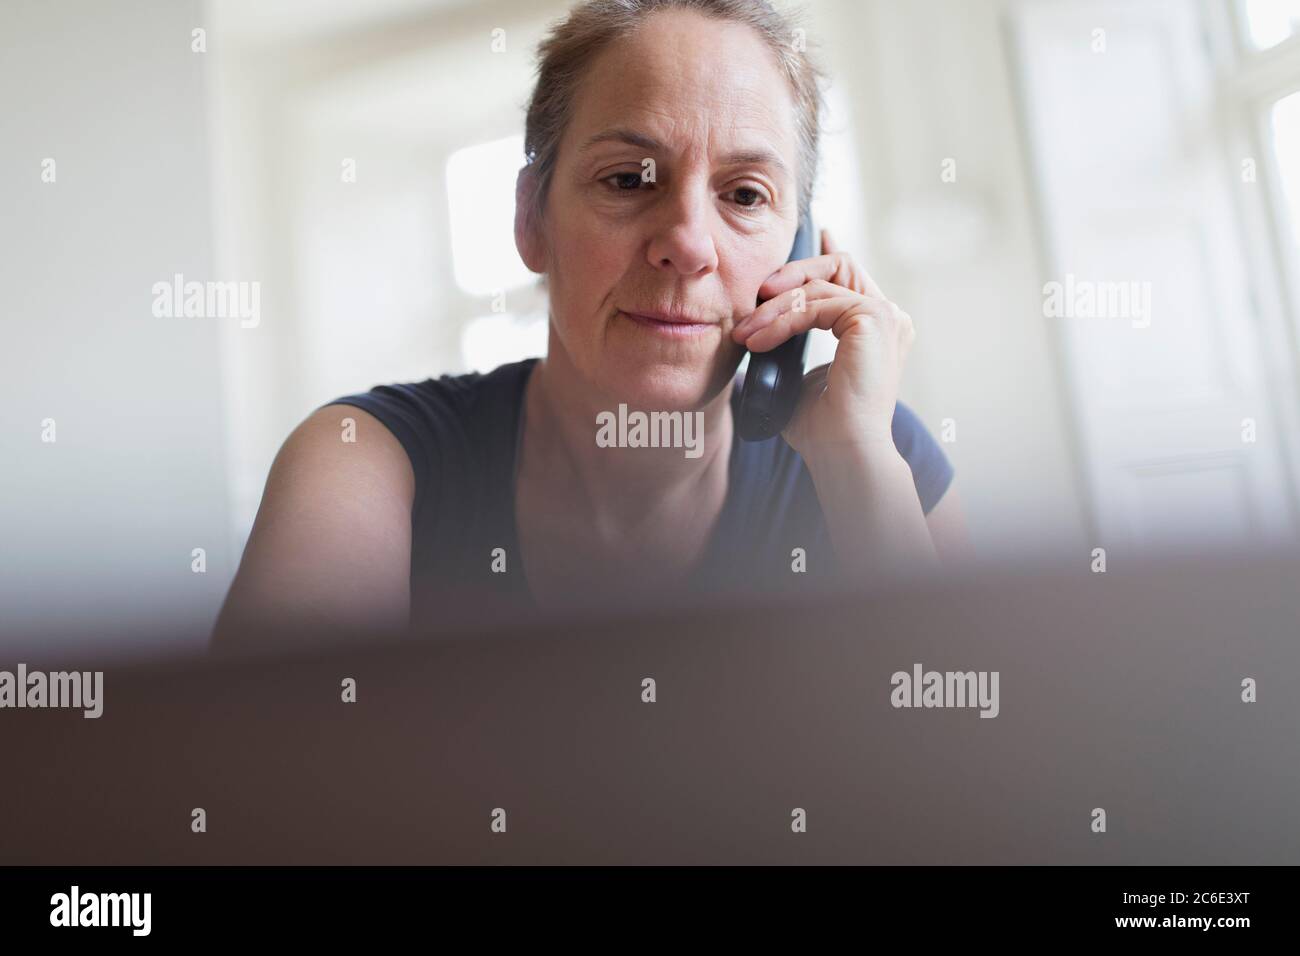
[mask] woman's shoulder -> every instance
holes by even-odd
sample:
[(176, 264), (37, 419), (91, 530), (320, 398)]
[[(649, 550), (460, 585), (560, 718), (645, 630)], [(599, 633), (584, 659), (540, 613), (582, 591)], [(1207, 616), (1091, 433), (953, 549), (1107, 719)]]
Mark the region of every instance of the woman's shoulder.
[(510, 417), (515, 413), (527, 374), (536, 358), (500, 366), (492, 371), (449, 374), (417, 381), (376, 385), (368, 391), (338, 397), (323, 405), (351, 405), (368, 411), (386, 425), (404, 443), (423, 444), (430, 438), (439, 438), (446, 434), (469, 431), (489, 420)]
[(499, 412), (509, 409), (511, 400), (516, 398), (531, 368), (538, 360), (532, 358), (500, 366), (488, 372), (473, 372), (443, 375), (418, 381), (402, 382), (376, 385), (367, 391), (340, 396), (324, 404), (346, 404), (385, 414), (404, 422), (421, 421), (442, 424), (443, 416)]
[(538, 360), (534, 358), (502, 365), (491, 371), (444, 375), (423, 380), (376, 385), (367, 391), (339, 396), (319, 407), (352, 406), (369, 413), (394, 435), (406, 451), (416, 476), (417, 508), (429, 483), (444, 475), (449, 464), (461, 469), (469, 467), (479, 456), (472, 453), (509, 440), (529, 371)]

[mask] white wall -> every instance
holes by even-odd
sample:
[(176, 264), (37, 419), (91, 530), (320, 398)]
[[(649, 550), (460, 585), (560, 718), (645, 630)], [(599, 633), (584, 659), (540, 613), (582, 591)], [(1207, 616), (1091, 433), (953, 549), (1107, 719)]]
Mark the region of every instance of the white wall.
[[(11, 659), (31, 648), (42, 654), (123, 648), (148, 641), (155, 626), (179, 646), (197, 646), (216, 611), (233, 561), (225, 536), (228, 515), (217, 320), (154, 318), (152, 284), (178, 273), (202, 280), (213, 279), (203, 56), (191, 52), (191, 29), (201, 23), (199, 3), (6, 0), (0, 22), (0, 239), (0, 378), (3, 382), (0, 423), (0, 657)], [(191, 573), (191, 549), (207, 548), (207, 573)], [(55, 419), (55, 442), (42, 443), (42, 419)], [(42, 160), (55, 159), (55, 182), (42, 183)]]
[[(339, 29), (291, 29), (259, 4), (211, 3), (210, 14), (221, 42), (214, 64), (218, 259), (228, 271), (262, 278), (267, 315), (255, 335), (231, 330), (224, 339), (233, 501), (230, 547), (243, 549), (274, 454), (293, 427), (319, 405), (348, 392), (366, 391), (374, 385), (460, 371), (460, 331), (468, 320), (489, 311), (488, 298), (467, 296), (454, 285), (446, 228), (445, 161), (456, 149), (519, 132), (533, 67), (533, 51), (548, 21), (564, 13), (567, 3), (517, 0), (485, 5), (393, 0), (371, 18), (356, 17), (357, 4), (327, 4), (323, 12), (342, 21)], [(492, 28), (506, 29), (506, 52), (489, 53)], [(356, 182), (341, 182), (341, 160), (356, 160)], [(514, 298), (525, 311), (542, 303), (539, 295), (519, 292)], [(314, 22), (322, 13), (303, 6), (303, 23)]]

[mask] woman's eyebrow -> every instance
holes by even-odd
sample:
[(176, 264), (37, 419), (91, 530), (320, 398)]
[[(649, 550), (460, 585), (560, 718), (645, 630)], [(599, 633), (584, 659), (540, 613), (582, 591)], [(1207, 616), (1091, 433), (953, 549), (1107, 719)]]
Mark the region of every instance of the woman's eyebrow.
[(664, 145), (654, 138), (626, 128), (614, 127), (603, 131), (594, 135), (584, 142), (577, 152), (585, 152), (601, 142), (621, 142), (640, 147), (648, 151), (662, 150)]
[[(664, 151), (664, 145), (655, 138), (628, 128), (614, 127), (603, 131), (592, 136), (583, 143), (577, 152), (582, 153), (603, 142), (619, 142), (638, 147), (650, 152)], [(734, 151), (721, 159), (721, 165), (767, 165), (784, 172), (788, 172), (787, 167), (776, 152), (766, 149), (757, 148)]]
[(722, 165), (766, 165), (784, 172), (788, 171), (786, 165), (775, 152), (764, 149), (751, 149), (731, 152), (722, 158)]

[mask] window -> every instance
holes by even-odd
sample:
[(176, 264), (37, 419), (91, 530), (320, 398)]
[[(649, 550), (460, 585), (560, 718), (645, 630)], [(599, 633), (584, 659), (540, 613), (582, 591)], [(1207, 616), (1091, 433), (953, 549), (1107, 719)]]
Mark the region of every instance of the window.
[(454, 277), (460, 288), (471, 295), (487, 295), (523, 285), (535, 279), (519, 258), (514, 242), (514, 186), (517, 174), (523, 163), (523, 137), (518, 135), (462, 149), (452, 154), (447, 163), (447, 182)]
[[(1261, 224), (1254, 232), (1260, 246), (1270, 241), (1282, 270), (1264, 285), (1275, 284), (1295, 335), (1300, 331), (1300, 0), (1222, 0), (1225, 9), (1235, 9), (1242, 27), (1234, 54), (1225, 58), (1220, 93), (1229, 114), (1238, 111), (1243, 121), (1243, 131), (1237, 135), (1236, 150), (1250, 165), (1249, 183), (1260, 182), (1260, 188), (1242, 192), (1248, 211)], [(1259, 158), (1258, 174), (1254, 169), (1254, 156)], [(1271, 294), (1264, 287), (1265, 299)]]
[(1243, 11), (1249, 41), (1258, 51), (1271, 48), (1300, 32), (1300, 0), (1244, 0)]
[(1300, 91), (1278, 101), (1272, 106), (1271, 121), (1275, 162), (1283, 189), (1291, 239), (1290, 250), (1293, 260), (1300, 269)]
[(1025, 1), (1016, 7), (1013, 35), (1044, 250), (1041, 289), (1069, 288), (1076, 280), (1132, 285), (1134, 301), (1105, 310), (1049, 311), (1079, 429), (1082, 462), (1100, 539), (1139, 549), (1292, 541), (1300, 492), (1294, 407), (1283, 399), (1298, 381), (1272, 256), (1265, 255), (1274, 208), (1267, 195), (1279, 163), (1251, 138), (1274, 104), (1298, 87), (1277, 76), (1298, 48), (1292, 40), (1263, 55), (1244, 30), (1215, 32), (1205, 18), (1259, 12), (1235, 0), (1206, 4), (1112, 0)]
[(503, 364), (519, 361), (525, 358), (546, 355), (549, 329), (545, 311), (528, 316), (518, 316), (510, 314), (493, 314), (474, 318), (464, 328), (461, 335), (461, 352), (463, 365), (467, 371), (488, 372)]

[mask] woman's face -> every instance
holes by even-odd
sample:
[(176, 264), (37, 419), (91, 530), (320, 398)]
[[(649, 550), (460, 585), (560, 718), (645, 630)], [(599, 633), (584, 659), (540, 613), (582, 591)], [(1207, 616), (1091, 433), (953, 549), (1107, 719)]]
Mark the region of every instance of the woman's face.
[(792, 97), (773, 56), (750, 29), (680, 10), (654, 15), (637, 33), (606, 48), (594, 61), (575, 101), (573, 117), (563, 136), (530, 267), (547, 272), (553, 333), (576, 371), (605, 394), (638, 407), (667, 410), (700, 408), (727, 386), (744, 351), (729, 338), (732, 327), (755, 309), (758, 286), (787, 259), (797, 224), (797, 138)]

